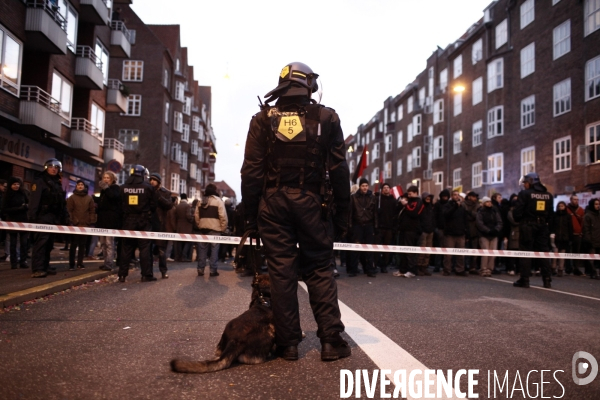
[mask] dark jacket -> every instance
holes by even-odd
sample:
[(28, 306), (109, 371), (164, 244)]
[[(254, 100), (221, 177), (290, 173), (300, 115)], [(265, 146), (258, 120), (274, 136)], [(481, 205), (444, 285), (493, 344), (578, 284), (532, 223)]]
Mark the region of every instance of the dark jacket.
[(187, 200), (181, 200), (179, 204), (176, 207), (176, 232), (179, 233), (191, 234), (193, 230), (193, 222), (194, 218), (191, 207)]
[(31, 188), (31, 192), (29, 200), (28, 219), (33, 222), (38, 222), (40, 218), (46, 214), (51, 214), (57, 217), (58, 221), (62, 221), (66, 216), (66, 205), (65, 192), (62, 187), (61, 183), (61, 179), (59, 175), (52, 176), (45, 171), (34, 179)]
[(150, 221), (152, 214), (156, 208), (156, 205), (154, 195), (154, 189), (150, 183), (145, 181), (143, 177), (135, 176), (130, 176), (120, 188), (122, 209), (124, 214), (124, 218), (135, 218)]
[(379, 193), (376, 197), (378, 206), (378, 218), (379, 228), (384, 229), (395, 229), (397, 226), (397, 218), (399, 210), (399, 204), (393, 195), (383, 195)]
[(461, 236), (466, 235), (467, 227), (467, 219), (466, 212), (465, 208), (460, 206), (460, 204), (453, 200), (449, 200), (444, 206), (443, 210), (444, 222), (444, 235), (451, 236)]
[(583, 223), (583, 241), (593, 248), (600, 248), (600, 212), (596, 211), (593, 207), (593, 203), (597, 199), (591, 199), (589, 204), (586, 208)]
[[(444, 230), (444, 221), (445, 223), (443, 212), (444, 207), (447, 203), (450, 198), (450, 194), (449, 190), (445, 189), (440, 192), (438, 201), (434, 205), (434, 216), (436, 227), (436, 229)], [(442, 196), (447, 196), (448, 200), (441, 200)]]
[(96, 228), (117, 229), (121, 228), (122, 220), (122, 205), (120, 188), (117, 184), (113, 184), (105, 189), (101, 190), (98, 202), (97, 216)]
[(510, 234), (508, 237), (508, 250), (519, 250), (520, 231), (519, 222), (516, 221), (513, 216), (513, 212), (514, 206), (511, 206), (507, 215), (507, 219), (509, 222), (511, 230), (510, 229)]
[(550, 233), (555, 235), (555, 243), (563, 242), (570, 242), (573, 236), (572, 217), (568, 214), (567, 210), (557, 210), (554, 215), (554, 216), (550, 225)]
[(29, 196), (26, 190), (21, 186), (17, 192), (8, 187), (2, 198), (2, 220), (14, 222), (27, 222), (28, 220), (27, 213), (29, 200)]
[(71, 225), (81, 227), (87, 227), (96, 222), (96, 215), (95, 204), (92, 197), (88, 193), (86, 189), (82, 190), (75, 190), (71, 196), (67, 200), (67, 212), (68, 210)]
[(478, 211), (481, 207), (480, 203), (477, 201), (471, 201), (467, 198), (462, 202), (462, 206), (466, 209), (467, 227), (467, 232), (466, 236), (470, 239), (476, 239), (481, 236), (481, 232), (478, 228), (476, 223)]
[(423, 206), (420, 215), (420, 226), (423, 233), (433, 233), (435, 229), (434, 208), (433, 204), (430, 201), (429, 203), (424, 200), (429, 196), (433, 201), (433, 196), (427, 192), (423, 192), (421, 197)]
[(152, 217), (152, 225), (153, 231), (163, 232), (167, 232), (167, 212), (173, 208), (173, 203), (171, 199), (171, 192), (162, 186), (155, 191), (155, 201), (157, 205), (156, 209)]
[[(480, 207), (477, 213), (476, 220), (476, 225), (482, 236), (489, 238), (497, 237), (503, 225), (502, 222), (501, 214), (498, 208), (492, 205), (491, 207), (484, 206)], [(495, 231), (493, 235), (489, 232), (493, 230)]]
[(350, 226), (372, 224), (376, 229), (378, 226), (377, 207), (376, 198), (370, 189), (365, 195), (359, 190), (351, 196), (350, 205), (350, 211), (349, 216)]
[(422, 232), (420, 221), (420, 215), (424, 208), (421, 199), (418, 197), (408, 197), (406, 205), (400, 205), (401, 208), (399, 213), (398, 222), (399, 230), (402, 232), (415, 232), (419, 234)]

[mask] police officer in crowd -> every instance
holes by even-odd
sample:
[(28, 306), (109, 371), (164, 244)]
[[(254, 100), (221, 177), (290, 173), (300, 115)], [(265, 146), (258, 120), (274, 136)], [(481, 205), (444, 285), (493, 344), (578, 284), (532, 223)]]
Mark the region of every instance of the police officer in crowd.
[[(318, 326), (317, 335), (322, 343), (321, 360), (326, 361), (350, 356), (352, 350), (340, 335), (344, 329), (338, 303), (336, 283), (329, 265), (333, 254), (333, 239), (330, 206), (334, 205), (336, 209), (333, 222), (339, 236), (347, 229), (349, 198), (349, 172), (345, 156), (346, 149), (339, 118), (335, 111), (311, 100), (311, 93), (318, 91), (317, 76), (306, 64), (295, 62), (285, 65), (279, 76), (279, 85), (265, 96), (267, 104), (251, 120), (246, 144), (244, 161), (241, 172), (246, 226), (246, 230), (257, 227), (264, 245), (271, 283), (272, 305), (274, 314), (277, 354), (287, 360), (298, 360), (297, 346), (302, 339), (297, 296), (299, 274), (308, 287), (311, 307)], [(268, 103), (277, 100), (273, 107)]]
[[(174, 204), (171, 200), (171, 192), (162, 186), (162, 179), (159, 173), (150, 173), (149, 182), (155, 190), (155, 202), (157, 206), (152, 216), (152, 230), (155, 232), (167, 232), (167, 214), (169, 210), (173, 208)], [(168, 241), (164, 240), (154, 240), (154, 243), (158, 250), (159, 269), (163, 279), (168, 279), (167, 270), (167, 258), (166, 249)]]
[[(121, 194), (124, 218), (123, 225), (123, 230), (142, 231), (152, 231), (151, 219), (152, 215), (156, 208), (155, 191), (151, 184), (144, 180), (146, 168), (141, 165), (134, 165), (130, 171), (130, 176), (127, 180), (121, 187)], [(119, 282), (125, 282), (126, 278), (128, 274), (129, 264), (134, 255), (137, 240), (137, 246), (139, 249), (140, 267), (142, 277), (141, 282), (155, 281), (157, 279), (153, 276), (152, 265), (152, 260), (150, 252), (150, 239), (142, 239), (124, 238), (122, 246), (121, 256), (119, 264)]]
[[(549, 245), (550, 239), (549, 223), (552, 217), (553, 209), (553, 196), (540, 181), (538, 174), (533, 172), (521, 177), (524, 189), (519, 192), (516, 205), (513, 211), (513, 218), (520, 223), (519, 249), (523, 251), (539, 251), (546, 252), (550, 251)], [(520, 258), (520, 270), (521, 278), (512, 284), (516, 287), (530, 288), (529, 282), (532, 258)], [(535, 260), (541, 267), (544, 288), (551, 288), (551, 271), (549, 259), (542, 257)]]
[[(29, 203), (28, 218), (31, 222), (42, 224), (59, 225), (66, 222), (62, 220), (66, 217), (66, 205), (65, 192), (62, 187), (60, 173), (62, 169), (62, 163), (58, 160), (53, 158), (46, 161), (44, 165), (44, 170), (41, 174), (34, 178), (31, 188), (31, 194)], [(35, 232), (32, 236), (32, 277), (37, 278), (45, 277), (48, 275), (56, 275), (56, 269), (50, 267), (50, 254), (53, 248), (55, 234), (51, 232)]]

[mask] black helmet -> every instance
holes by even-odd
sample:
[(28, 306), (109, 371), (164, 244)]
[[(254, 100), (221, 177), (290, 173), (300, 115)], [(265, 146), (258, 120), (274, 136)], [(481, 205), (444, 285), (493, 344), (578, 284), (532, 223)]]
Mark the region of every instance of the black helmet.
[(536, 184), (541, 184), (540, 179), (538, 174), (534, 172), (530, 172), (522, 177), (520, 181), (520, 184), (526, 182), (527, 182), (532, 186)]
[(313, 72), (311, 68), (305, 64), (300, 62), (292, 62), (283, 67), (279, 76), (279, 83), (277, 87), (269, 92), (263, 97), (267, 98), (272, 97), (266, 101), (270, 101), (282, 96), (301, 96), (306, 95), (310, 97), (310, 94), (316, 92), (318, 89), (317, 79), (319, 75)]
[(47, 160), (44, 165), (44, 170), (45, 170), (49, 167), (53, 166), (54, 167), (58, 167), (59, 172), (63, 171), (62, 170), (62, 164), (59, 160), (55, 158), (50, 158), (52, 159)]
[(130, 176), (135, 176), (144, 177), (144, 175), (146, 168), (142, 165), (138, 165), (133, 165), (130, 170)]

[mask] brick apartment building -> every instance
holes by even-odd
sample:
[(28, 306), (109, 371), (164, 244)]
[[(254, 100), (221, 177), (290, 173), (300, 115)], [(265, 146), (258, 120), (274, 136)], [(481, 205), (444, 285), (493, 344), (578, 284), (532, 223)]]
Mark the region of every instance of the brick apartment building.
[[(152, 172), (161, 173), (164, 187), (178, 193), (186, 193), (192, 198), (199, 197), (203, 187), (214, 180), (214, 167), (216, 160), (215, 138), (211, 126), (210, 112), (211, 96), (210, 87), (199, 86), (194, 77), (193, 67), (188, 64), (188, 49), (180, 45), (180, 25), (146, 25), (128, 5), (122, 5), (119, 15), (131, 29), (136, 30), (136, 42), (129, 60), (111, 59), (111, 69), (126, 88), (129, 94), (125, 112), (110, 114), (107, 119), (107, 137), (115, 138), (124, 144), (125, 165), (142, 164)], [(124, 171), (120, 176), (120, 182), (127, 175)]]
[(444, 49), (438, 47), (428, 59), (425, 70), (397, 96), (386, 99), (383, 106), (370, 121), (359, 126), (355, 134), (347, 138), (349, 166), (354, 172), (365, 146), (369, 151), (367, 168), (363, 174), (374, 184), (378, 179), (403, 187), (417, 183), (422, 190), (437, 194), (444, 188), (457, 188), (464, 193), (472, 189), (481, 195), (499, 192), (506, 196), (519, 190), (518, 181), (523, 174), (536, 171), (552, 193), (559, 194), (600, 189), (600, 20), (600, 3), (592, 0), (500, 0), (489, 3), (482, 19), (471, 26), (463, 36)]
[[(193, 197), (203, 185), (213, 179), (216, 153), (214, 136), (210, 127), (210, 87), (200, 87), (193, 79), (193, 68), (187, 65), (187, 51), (179, 46), (178, 28), (156, 27), (154, 39), (166, 52), (149, 47), (145, 40), (152, 30), (142, 23), (129, 8), (130, 0), (1, 0), (0, 9), (0, 178), (21, 177), (27, 187), (48, 158), (57, 158), (63, 162), (63, 184), (68, 193), (73, 191), (76, 179), (83, 179), (93, 191), (102, 171), (107, 169), (120, 170), (123, 165), (141, 162), (154, 171), (161, 171), (168, 186), (179, 192), (182, 187)], [(151, 55), (162, 54), (157, 63), (148, 58), (146, 72), (140, 64), (140, 46)], [(172, 104), (168, 125), (164, 127), (152, 119), (165, 114), (165, 101)], [(168, 71), (168, 90), (157, 91), (160, 97), (152, 97), (148, 91), (161, 87), (165, 66)], [(119, 140), (121, 129), (140, 131), (138, 136), (124, 134), (122, 140), (141, 141), (140, 148)], [(121, 117), (121, 113), (130, 114), (136, 111), (143, 117)], [(163, 161), (164, 137), (167, 141), (168, 154)], [(136, 100), (147, 93), (142, 107)], [(145, 126), (132, 123), (143, 118)], [(127, 25), (127, 19), (136, 24), (134, 28)], [(144, 40), (136, 45), (136, 35)], [(119, 125), (121, 118), (131, 123)], [(146, 74), (140, 82), (137, 73)], [(157, 35), (169, 46), (156, 39)], [(171, 156), (178, 162), (170, 162)]]

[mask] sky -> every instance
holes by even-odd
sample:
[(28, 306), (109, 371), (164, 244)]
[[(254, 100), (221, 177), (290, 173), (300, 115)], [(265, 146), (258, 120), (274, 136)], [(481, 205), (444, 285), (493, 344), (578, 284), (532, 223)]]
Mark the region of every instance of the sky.
[(359, 125), (368, 122), (382, 107), (388, 97), (397, 95), (425, 69), (427, 59), (439, 46), (443, 48), (458, 39), (473, 24), (483, 17), (483, 11), (492, 0), (308, 0), (293, 2), (270, 0), (171, 0), (167, 2), (156, 0), (134, 0), (132, 8), (146, 24), (181, 24), (181, 45), (188, 48), (188, 63), (194, 67), (195, 78), (201, 86), (212, 86), (212, 123), (218, 155), (215, 166), (216, 180), (227, 182), (241, 200), (240, 175), (249, 123), (252, 116), (259, 111), (257, 96), (262, 97), (277, 85), (280, 71), (287, 64), (294, 61), (303, 62), (319, 75), (322, 88), (321, 103), (336, 110), (340, 117), (345, 137), (355, 133)]

